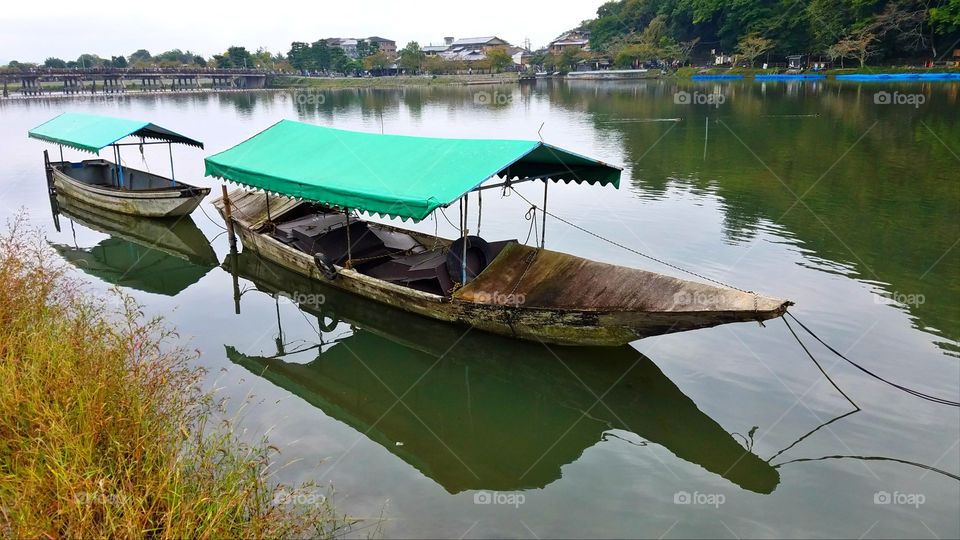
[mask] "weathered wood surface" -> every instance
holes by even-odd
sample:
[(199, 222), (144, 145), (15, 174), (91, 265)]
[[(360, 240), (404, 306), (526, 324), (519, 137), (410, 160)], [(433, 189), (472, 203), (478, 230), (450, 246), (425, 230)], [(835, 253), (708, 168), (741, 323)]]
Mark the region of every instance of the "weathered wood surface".
[(57, 193), (77, 200), (85, 204), (125, 214), (147, 217), (176, 217), (190, 214), (210, 191), (210, 188), (200, 188), (180, 183), (178, 188), (159, 190), (125, 190), (112, 187), (87, 184), (73, 179), (61, 166), (52, 165), (52, 175)]
[(479, 276), (455, 294), (456, 298), (469, 301), (507, 305), (521, 300), (525, 307), (606, 311), (685, 312), (743, 311), (748, 312), (775, 312), (781, 308), (783, 301), (755, 294), (680, 279), (657, 273), (594, 261), (567, 254), (514, 243), (509, 245)]
[[(258, 232), (268, 220), (268, 198), (261, 192), (242, 190), (231, 190), (228, 195), (231, 207), (233, 221), (240, 226)], [(269, 195), (269, 214), (274, 220), (303, 203), (293, 198), (275, 195)], [(212, 202), (223, 213), (223, 198), (219, 197)]]
[[(416, 314), (443, 321), (454, 322), (501, 335), (559, 345), (619, 346), (643, 337), (707, 327), (734, 322), (759, 321), (780, 316), (791, 303), (746, 293), (727, 290), (638, 270), (607, 265), (564, 254), (517, 245), (514, 249), (506, 248), (476, 280), (450, 297), (435, 295), (379, 280), (350, 269), (338, 267), (338, 277), (333, 280), (325, 279), (311, 256), (248, 227), (244, 223), (259, 223), (264, 216), (255, 212), (260, 206), (251, 197), (264, 198), (260, 193), (234, 191), (229, 194), (230, 202), (240, 201), (250, 214), (243, 223), (234, 215), (237, 233), (246, 249), (255, 250), (267, 259), (302, 275), (340, 289)], [(535, 266), (537, 257), (542, 257), (541, 269), (553, 269), (524, 285), (521, 275), (531, 259)], [(574, 292), (581, 278), (568, 272), (588, 271), (589, 292)], [(513, 286), (518, 281), (532, 294), (530, 299), (519, 296)], [(213, 203), (223, 214), (223, 201), (219, 199)], [(669, 298), (653, 300), (657, 294), (668, 294)], [(418, 240), (429, 241), (430, 236), (418, 234)], [(626, 294), (627, 301), (617, 300), (618, 294)], [(644, 286), (649, 287), (649, 291), (633, 291)], [(644, 278), (630, 283), (630, 276)], [(569, 298), (560, 297), (566, 292), (572, 292)], [(271, 195), (271, 208), (277, 198)], [(602, 276), (609, 276), (605, 286)], [(701, 302), (704, 309), (694, 309)], [(682, 301), (684, 293), (690, 302)]]

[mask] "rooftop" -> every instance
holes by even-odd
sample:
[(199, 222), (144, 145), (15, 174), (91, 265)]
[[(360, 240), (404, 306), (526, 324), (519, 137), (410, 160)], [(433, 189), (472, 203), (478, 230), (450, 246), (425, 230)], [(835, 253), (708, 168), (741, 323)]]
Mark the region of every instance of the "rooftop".
[(495, 36), (485, 36), (483, 37), (478, 37), (462, 38), (457, 40), (453, 42), (453, 45), (482, 45), (490, 43), (492, 41), (499, 41), (505, 43), (507, 42)]

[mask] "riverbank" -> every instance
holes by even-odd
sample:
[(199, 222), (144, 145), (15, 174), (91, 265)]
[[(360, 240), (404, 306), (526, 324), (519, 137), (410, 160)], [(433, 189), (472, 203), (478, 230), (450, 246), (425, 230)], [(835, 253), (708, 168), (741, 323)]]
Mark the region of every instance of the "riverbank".
[[(950, 67), (940, 66), (935, 68), (883, 66), (868, 66), (864, 68), (833, 68), (817, 72), (809, 71), (803, 72), (809, 74), (818, 74), (833, 78), (838, 75), (865, 75), (888, 74), (918, 74), (941, 73), (960, 73), (960, 67)], [(741, 75), (748, 78), (758, 75), (773, 75), (786, 73), (785, 69), (741, 68), (706, 68), (684, 67), (666, 76), (678, 78), (690, 78), (696, 75)]]
[(372, 77), (318, 77), (276, 76), (269, 79), (268, 88), (289, 89), (300, 89), (304, 88), (317, 89), (381, 88), (395, 88), (400, 87), (423, 86), (471, 85), (480, 84), (515, 84), (518, 80), (517, 73), (501, 73), (498, 74), (450, 75), (394, 76)]
[(18, 217), (0, 240), (0, 342), (0, 439), (0, 530), (5, 538), (111, 537), (197, 538), (204, 537), (332, 537), (344, 532), (355, 522), (337, 515), (325, 495), (306, 486), (290, 489), (274, 484), (267, 471), (273, 454), (265, 444), (253, 446), (237, 440), (229, 424), (217, 420), (214, 396), (199, 391), (200, 370), (192, 366), (196, 354), (179, 347), (177, 335), (159, 320), (145, 320), (139, 306), (118, 294), (111, 300), (92, 299), (85, 285), (71, 278), (39, 233)]

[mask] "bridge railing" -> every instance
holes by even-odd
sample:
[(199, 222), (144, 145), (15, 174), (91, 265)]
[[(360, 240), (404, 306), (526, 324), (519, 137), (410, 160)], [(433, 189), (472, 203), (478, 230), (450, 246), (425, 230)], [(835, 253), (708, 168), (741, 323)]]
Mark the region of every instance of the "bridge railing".
[(230, 68), (209, 68), (185, 66), (166, 68), (157, 67), (139, 68), (117, 68), (113, 67), (93, 68), (55, 68), (37, 67), (21, 69), (0, 68), (0, 75), (18, 77), (53, 76), (102, 76), (119, 75), (128, 76), (181, 74), (190, 75), (226, 76), (235, 75), (250, 75), (248, 76), (279, 74), (277, 71), (258, 69)]

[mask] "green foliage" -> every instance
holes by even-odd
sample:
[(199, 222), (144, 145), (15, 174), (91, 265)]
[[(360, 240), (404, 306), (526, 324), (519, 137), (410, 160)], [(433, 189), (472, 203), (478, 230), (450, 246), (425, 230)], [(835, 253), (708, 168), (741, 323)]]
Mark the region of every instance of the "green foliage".
[(930, 22), (937, 32), (942, 34), (960, 31), (960, 0), (950, 0), (947, 2), (942, 2), (936, 7), (931, 8), (930, 13)]
[(104, 59), (94, 54), (85, 53), (79, 56), (75, 63), (78, 66), (82, 68), (91, 68), (108, 67), (110, 64), (110, 60)]
[(499, 72), (513, 64), (513, 58), (508, 53), (505, 47), (494, 47), (486, 51), (486, 58), (490, 64), (490, 68), (495, 72)]
[(139, 49), (130, 55), (128, 58), (130, 64), (135, 64), (139, 62), (149, 63), (152, 59), (151, 55), (148, 50), (143, 49)]
[(753, 67), (755, 60), (762, 55), (773, 48), (774, 44), (773, 40), (763, 37), (758, 33), (752, 33), (741, 38), (737, 46), (737, 53), (749, 62), (750, 67)]
[(245, 47), (235, 46), (230, 46), (223, 55), (214, 55), (214, 61), (217, 68), (225, 69), (234, 68), (244, 68), (251, 69), (255, 67), (255, 63), (251, 54)]
[(53, 68), (66, 68), (66, 62), (59, 58), (51, 57), (44, 60), (44, 67)]
[(861, 46), (864, 30), (876, 36), (867, 49), (857, 46), (856, 58), (900, 59), (938, 57), (938, 51), (960, 40), (960, 0), (735, 0), (614, 0), (602, 5), (597, 11), (597, 18), (584, 22), (583, 27), (591, 32), (590, 43), (593, 51), (611, 57), (619, 64), (629, 64), (636, 60), (677, 56), (683, 61), (691, 55), (682, 44), (697, 40), (704, 44), (699, 49), (702, 58), (707, 47), (729, 53), (735, 50), (745, 36), (756, 34), (774, 42), (768, 52), (782, 61), (785, 55), (799, 53), (820, 54), (845, 40), (855, 40)]
[(420, 69), (426, 55), (416, 41), (410, 41), (404, 48), (399, 51), (399, 62), (401, 67), (405, 69), (416, 70)]
[(390, 58), (383, 52), (378, 50), (364, 58), (362, 62), (364, 68), (372, 72), (381, 72), (386, 69), (389, 68), (392, 62)]

